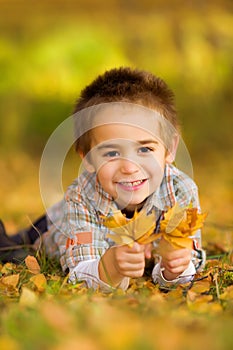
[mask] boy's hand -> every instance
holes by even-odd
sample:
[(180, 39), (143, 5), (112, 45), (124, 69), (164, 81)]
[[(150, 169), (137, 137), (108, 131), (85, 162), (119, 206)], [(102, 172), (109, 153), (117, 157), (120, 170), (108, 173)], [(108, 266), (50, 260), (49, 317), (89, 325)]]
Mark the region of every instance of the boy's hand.
[[(126, 245), (118, 246), (113, 247), (106, 251), (102, 257), (99, 266), (99, 271), (100, 279), (109, 284), (116, 286), (119, 284), (124, 277), (129, 277), (134, 278), (143, 276), (145, 265), (145, 258), (150, 258), (151, 254), (151, 245), (142, 245), (136, 242), (135, 241), (132, 247)], [(108, 276), (106, 276), (106, 269), (107, 273)]]
[(185, 271), (188, 267), (191, 260), (191, 250), (185, 248), (183, 249), (174, 249), (171, 244), (167, 242), (164, 238), (162, 238), (159, 245), (159, 253), (162, 259), (161, 262), (161, 267), (163, 270), (163, 275), (166, 280), (172, 280), (176, 278)]

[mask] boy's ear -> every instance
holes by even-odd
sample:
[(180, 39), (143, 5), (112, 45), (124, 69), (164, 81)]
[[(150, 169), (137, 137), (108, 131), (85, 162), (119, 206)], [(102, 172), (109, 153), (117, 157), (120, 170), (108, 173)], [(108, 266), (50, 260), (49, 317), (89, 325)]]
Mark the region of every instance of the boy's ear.
[(172, 142), (172, 143), (170, 147), (168, 151), (167, 149), (166, 158), (165, 156), (166, 163), (170, 164), (174, 162), (176, 156), (176, 152), (178, 147), (179, 141), (179, 136), (178, 134), (174, 136)]
[(91, 163), (88, 155), (85, 155), (81, 152), (79, 152), (79, 156), (81, 157), (83, 164), (86, 170), (91, 173), (95, 172), (95, 168), (94, 167)]

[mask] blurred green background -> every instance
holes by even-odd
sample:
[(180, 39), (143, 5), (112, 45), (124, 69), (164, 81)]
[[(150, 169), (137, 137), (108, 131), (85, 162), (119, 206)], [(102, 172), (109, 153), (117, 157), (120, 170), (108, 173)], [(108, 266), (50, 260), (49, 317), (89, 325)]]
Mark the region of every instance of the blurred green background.
[[(71, 115), (75, 101), (81, 89), (99, 74), (110, 68), (128, 65), (151, 71), (164, 79), (175, 92), (177, 106), (183, 130), (183, 137), (193, 160), (195, 173), (205, 195), (210, 195), (209, 190), (205, 193), (206, 184), (217, 170), (223, 179), (216, 175), (221, 183), (227, 184), (225, 203), (230, 203), (229, 191), (233, 188), (229, 176), (232, 169), (231, 159), (233, 147), (232, 129), (233, 27), (233, 3), (229, 0), (196, 1), (128, 0), (98, 0), (0, 0), (0, 148), (1, 192), (4, 199), (3, 214), (8, 218), (16, 213), (41, 211), (37, 202), (33, 208), (32, 199), (26, 201), (28, 191), (35, 199), (35, 184), (37, 180), (37, 169), (41, 153), (49, 136), (62, 120)], [(16, 194), (20, 187), (25, 195), (24, 200)], [(215, 194), (221, 197), (223, 187)], [(29, 172), (34, 176), (31, 183)], [(230, 219), (232, 211), (228, 208)], [(202, 171), (206, 167), (208, 174)]]

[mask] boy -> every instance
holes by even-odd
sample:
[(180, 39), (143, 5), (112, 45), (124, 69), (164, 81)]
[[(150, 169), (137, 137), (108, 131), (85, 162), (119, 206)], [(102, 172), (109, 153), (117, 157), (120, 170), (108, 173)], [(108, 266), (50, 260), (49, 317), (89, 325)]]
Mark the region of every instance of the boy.
[[(140, 277), (144, 274), (145, 260), (151, 258), (151, 245), (142, 245), (136, 242), (130, 247), (126, 245), (115, 245), (111, 239), (105, 236), (112, 232), (103, 225), (103, 217), (111, 216), (114, 210), (119, 209), (127, 218), (131, 218), (136, 210), (146, 209), (147, 214), (153, 212), (157, 223), (156, 232), (159, 228), (159, 222), (164, 212), (177, 202), (184, 207), (191, 204), (200, 210), (196, 184), (191, 179), (172, 165), (178, 144), (178, 125), (172, 92), (162, 80), (147, 72), (125, 68), (111, 70), (100, 76), (82, 91), (75, 108), (75, 130), (76, 138), (75, 147), (82, 159), (85, 169), (68, 189), (63, 200), (48, 210), (46, 217), (42, 217), (35, 225), (36, 230), (33, 228), (23, 233), (29, 243), (34, 243), (38, 237), (37, 228), (42, 234), (47, 254), (59, 256), (63, 271), (70, 271), (70, 281), (85, 280), (88, 286), (96, 288), (98, 286), (104, 290), (115, 288), (127, 289), (130, 278)], [(197, 247), (200, 242), (200, 232), (197, 232), (194, 238), (193, 250), (185, 249), (175, 249), (162, 238), (159, 244), (160, 260), (153, 268), (152, 279), (160, 284), (183, 283), (191, 280), (204, 261), (204, 252)], [(19, 243), (22, 235), (18, 234), (11, 239)], [(199, 259), (194, 259), (193, 255), (198, 255)], [(2, 232), (1, 237), (6, 237)]]

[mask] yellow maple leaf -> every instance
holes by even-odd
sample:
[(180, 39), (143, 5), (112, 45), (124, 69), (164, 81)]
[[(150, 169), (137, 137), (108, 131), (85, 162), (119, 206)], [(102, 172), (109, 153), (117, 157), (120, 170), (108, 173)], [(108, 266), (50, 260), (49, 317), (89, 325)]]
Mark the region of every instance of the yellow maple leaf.
[(177, 249), (184, 248), (193, 249), (193, 241), (190, 237), (199, 229), (203, 226), (204, 221), (207, 215), (206, 213), (202, 214), (198, 214), (197, 208), (181, 208), (177, 202), (173, 207), (168, 210), (164, 215), (164, 219), (160, 223), (160, 232), (163, 236), (165, 240), (169, 242), (173, 247)]
[(103, 217), (103, 224), (110, 229), (113, 233), (107, 235), (107, 237), (112, 239), (115, 243), (120, 245), (125, 244), (132, 246), (135, 241), (139, 242), (141, 244), (146, 244), (158, 238), (157, 234), (151, 235), (154, 233), (156, 222), (155, 214), (153, 212), (147, 216), (145, 209), (140, 212), (135, 212), (132, 219), (127, 219), (125, 215), (122, 214), (120, 210), (114, 210), (112, 217)]

